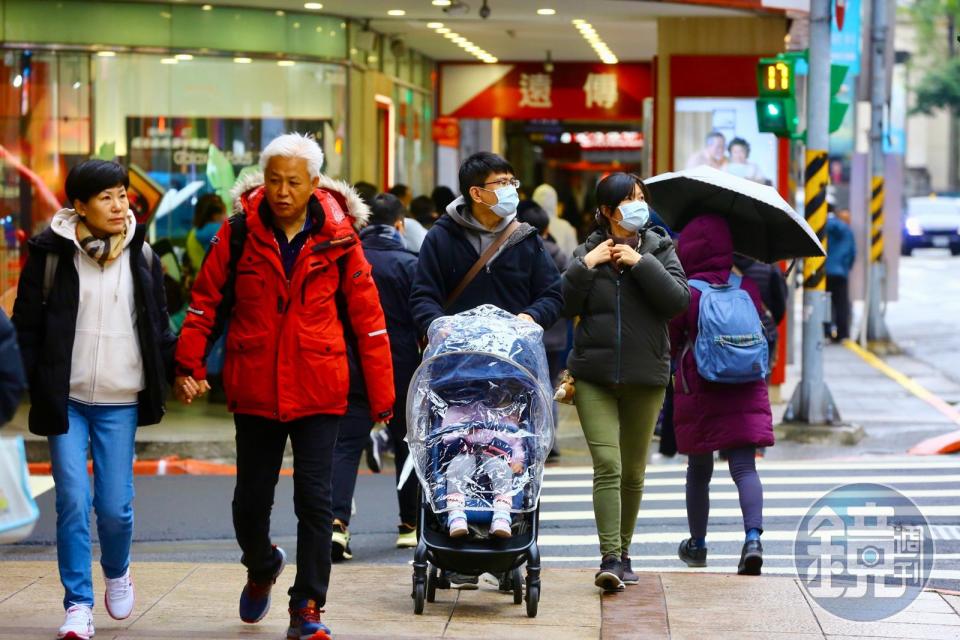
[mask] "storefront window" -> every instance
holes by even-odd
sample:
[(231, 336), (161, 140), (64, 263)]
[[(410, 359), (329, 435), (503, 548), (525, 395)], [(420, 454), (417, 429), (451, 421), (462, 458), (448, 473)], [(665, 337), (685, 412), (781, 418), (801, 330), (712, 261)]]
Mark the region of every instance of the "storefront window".
[(0, 221), (31, 233), (45, 226), (64, 200), (62, 182), (69, 168), (90, 155), (90, 85), (88, 55), (73, 53), (36, 53), (20, 51), (6, 51), (0, 69)]
[[(155, 56), (120, 56), (97, 61), (95, 138), (98, 148), (115, 143), (117, 155), (141, 168), (164, 189), (222, 191), (244, 167), (258, 164), (260, 151), (272, 138), (284, 132), (297, 131), (315, 136), (325, 152), (324, 173), (341, 178), (345, 169), (346, 105), (346, 69), (337, 65), (300, 63), (284, 67), (268, 60), (241, 64), (218, 58), (197, 59), (172, 65)], [(192, 212), (189, 199), (175, 208), (161, 207), (156, 217), (156, 235), (179, 238), (189, 231)], [(217, 172), (218, 151), (229, 164), (230, 170)]]

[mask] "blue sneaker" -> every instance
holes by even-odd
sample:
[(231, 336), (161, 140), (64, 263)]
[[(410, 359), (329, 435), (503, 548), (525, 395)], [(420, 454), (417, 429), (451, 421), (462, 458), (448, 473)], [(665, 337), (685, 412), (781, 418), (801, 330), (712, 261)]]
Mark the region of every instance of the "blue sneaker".
[(241, 594), (239, 608), (240, 617), (243, 622), (251, 624), (261, 621), (267, 614), (270, 608), (271, 600), (271, 590), (277, 579), (284, 569), (286, 562), (286, 555), (282, 548), (274, 546), (274, 554), (279, 555), (280, 563), (278, 568), (269, 581), (260, 583), (256, 582), (249, 578)]
[(290, 616), (290, 623), (286, 636), (288, 640), (331, 640), (332, 634), (329, 628), (321, 622), (320, 615), (324, 611), (317, 608), (315, 600), (302, 600), (291, 602), (289, 610)]

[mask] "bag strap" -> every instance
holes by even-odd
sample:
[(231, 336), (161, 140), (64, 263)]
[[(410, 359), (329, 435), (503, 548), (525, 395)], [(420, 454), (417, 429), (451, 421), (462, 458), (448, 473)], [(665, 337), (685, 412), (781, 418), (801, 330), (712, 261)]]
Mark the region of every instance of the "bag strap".
[(520, 224), (515, 218), (497, 237), (494, 241), (480, 256), (449, 296), (444, 306), (445, 310), (449, 309), (479, 273), (496, 254), (503, 245), (516, 229), (520, 228)]
[(207, 355), (224, 332), (228, 320), (236, 301), (236, 290), (235, 292), (237, 266), (242, 255), (247, 235), (247, 227), (246, 214), (240, 212), (230, 217), (228, 221), (231, 233), (229, 241), (229, 254), (226, 278), (223, 287), (223, 295), (217, 308), (213, 327), (208, 338)]
[(59, 254), (53, 251), (46, 253), (45, 261), (44, 276), (42, 287), (42, 303), (46, 305), (53, 287), (54, 282), (59, 260)]
[(742, 276), (738, 275), (732, 271), (728, 280), (728, 285), (732, 288), (737, 289), (741, 288), (742, 282)]
[(711, 285), (705, 281), (696, 279), (692, 279), (688, 281), (688, 285), (698, 290), (703, 293), (710, 289)]

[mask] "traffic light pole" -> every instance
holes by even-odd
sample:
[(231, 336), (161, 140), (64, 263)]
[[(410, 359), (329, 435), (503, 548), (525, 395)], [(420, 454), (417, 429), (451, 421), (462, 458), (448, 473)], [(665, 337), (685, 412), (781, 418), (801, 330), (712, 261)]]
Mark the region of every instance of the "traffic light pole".
[[(807, 148), (805, 154), (805, 218), (826, 247), (825, 229), (827, 214), (826, 193), (829, 182), (828, 156), (831, 68), (830, 56), (831, 0), (811, 0), (809, 63), (807, 101)], [(823, 366), (824, 328), (829, 306), (826, 290), (825, 258), (805, 258), (803, 269), (804, 285), (803, 300), (803, 338), (801, 382), (795, 391), (785, 417), (789, 421), (818, 425), (839, 423), (840, 417), (824, 379)]]
[(871, 123), (870, 134), (871, 156), (871, 188), (869, 204), (870, 217), (869, 284), (866, 300), (866, 323), (861, 323), (862, 330), (860, 338), (861, 343), (874, 349), (885, 350), (890, 348), (892, 340), (884, 318), (882, 302), (884, 297), (886, 277), (886, 267), (883, 256), (884, 250), (884, 191), (885, 157), (883, 146), (883, 112), (886, 101), (886, 65), (885, 50), (887, 42), (888, 16), (885, 0), (873, 0), (871, 14), (871, 63), (870, 70), (871, 92)]

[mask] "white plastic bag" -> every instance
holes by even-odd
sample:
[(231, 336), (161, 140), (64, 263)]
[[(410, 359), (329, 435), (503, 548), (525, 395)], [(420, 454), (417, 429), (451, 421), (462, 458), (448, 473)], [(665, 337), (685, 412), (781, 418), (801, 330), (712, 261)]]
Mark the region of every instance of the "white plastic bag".
[(7, 544), (21, 541), (30, 535), (39, 516), (39, 510), (32, 496), (29, 485), (26, 457), (23, 438), (19, 436), (11, 438), (0, 438), (0, 544)]

